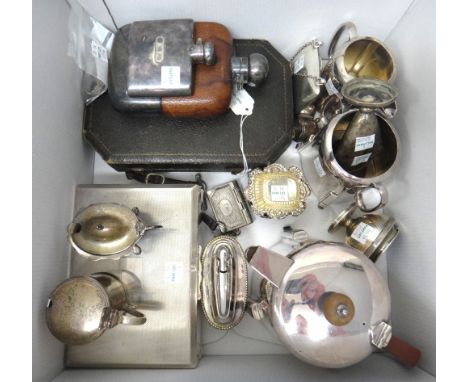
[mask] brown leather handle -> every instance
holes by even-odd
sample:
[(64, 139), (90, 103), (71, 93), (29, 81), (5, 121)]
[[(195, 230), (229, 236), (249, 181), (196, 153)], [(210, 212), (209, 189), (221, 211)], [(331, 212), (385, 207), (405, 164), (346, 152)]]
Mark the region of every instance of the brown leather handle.
[(387, 351), (397, 358), (402, 363), (409, 367), (414, 367), (418, 362), (421, 356), (421, 351), (418, 349), (412, 346), (398, 337), (392, 335), (392, 336), (385, 350)]

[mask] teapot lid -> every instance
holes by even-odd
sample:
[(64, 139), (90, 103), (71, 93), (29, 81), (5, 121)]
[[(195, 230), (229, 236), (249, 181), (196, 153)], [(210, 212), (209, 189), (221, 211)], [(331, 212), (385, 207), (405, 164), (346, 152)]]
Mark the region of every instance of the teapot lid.
[(84, 276), (69, 278), (57, 286), (50, 296), (47, 304), (46, 313), (47, 324), (51, 332), (56, 338), (65, 343), (75, 345), (88, 343), (99, 337), (105, 329), (103, 325), (103, 319), (110, 310), (110, 301), (106, 292), (99, 282), (91, 277)]
[(294, 355), (305, 361), (321, 367), (337, 368), (354, 364), (368, 356), (373, 350), (370, 339), (373, 327), (381, 322), (389, 320), (390, 308), (390, 294), (386, 283), (373, 263), (365, 256), (354, 249), (340, 243), (322, 242), (309, 243), (288, 256), (292, 261), (277, 288), (273, 288), (271, 299), (271, 318), (273, 326), (282, 341)]
[(101, 203), (91, 205), (79, 212), (75, 217), (73, 221), (68, 228), (69, 240), (74, 247), (79, 253), (105, 257), (120, 253), (130, 248), (139, 238), (141, 233), (144, 229), (135, 212), (131, 209), (125, 206), (114, 203)]

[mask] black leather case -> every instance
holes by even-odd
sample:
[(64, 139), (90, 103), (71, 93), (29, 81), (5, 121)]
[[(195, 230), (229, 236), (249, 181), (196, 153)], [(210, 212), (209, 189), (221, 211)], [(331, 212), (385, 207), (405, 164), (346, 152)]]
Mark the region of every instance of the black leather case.
[[(107, 92), (85, 108), (83, 127), (83, 136), (111, 167), (118, 171), (156, 172), (169, 171), (221, 171), (238, 172), (243, 169), (242, 155), (239, 147), (240, 116), (236, 115), (229, 109), (224, 115), (213, 118), (200, 120), (187, 118), (183, 119), (170, 118), (160, 114), (137, 113), (122, 113), (112, 108)], [(263, 54), (268, 58), (270, 70), (267, 80), (258, 88), (244, 87), (255, 101), (253, 114), (246, 119), (243, 128), (245, 153), (250, 168), (263, 167), (275, 161), (289, 145), (293, 136), (293, 113), (292, 78), (289, 63), (269, 42), (262, 40), (234, 40), (236, 55), (245, 56), (255, 52)]]

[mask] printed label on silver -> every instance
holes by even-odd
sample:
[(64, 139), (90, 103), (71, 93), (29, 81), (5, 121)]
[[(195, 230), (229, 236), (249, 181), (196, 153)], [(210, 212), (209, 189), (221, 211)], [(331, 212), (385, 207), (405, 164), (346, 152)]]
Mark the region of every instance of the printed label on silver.
[(355, 152), (362, 151), (371, 148), (373, 148), (375, 141), (375, 134), (369, 135), (371, 136), (356, 137), (355, 146)]
[(377, 238), (379, 230), (365, 223), (361, 222), (360, 222), (354, 230), (351, 236), (353, 239), (363, 244), (367, 243), (369, 241), (373, 241)]
[(288, 190), (288, 186), (286, 185), (272, 185), (271, 188), (271, 200), (275, 202), (285, 202), (289, 201)]
[(364, 163), (368, 162), (369, 159), (372, 154), (373, 153), (368, 153), (366, 154), (354, 157), (353, 161), (351, 165), (352, 166), (356, 166), (362, 163)]
[(166, 262), (165, 264), (165, 268), (164, 279), (166, 283), (171, 284), (178, 284), (182, 281), (183, 271), (183, 263), (179, 261), (175, 261), (171, 262)]
[(161, 86), (169, 88), (174, 87), (179, 87), (180, 85), (180, 67), (178, 66), (161, 66)]

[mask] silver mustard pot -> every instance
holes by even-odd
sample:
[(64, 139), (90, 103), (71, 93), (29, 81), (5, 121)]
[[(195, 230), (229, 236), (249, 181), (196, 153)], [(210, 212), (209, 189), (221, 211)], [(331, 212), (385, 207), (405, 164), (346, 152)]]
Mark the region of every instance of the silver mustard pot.
[(134, 207), (133, 209), (116, 203), (100, 203), (93, 204), (79, 211), (67, 228), (68, 236), (69, 241), (77, 253), (92, 260), (111, 259), (116, 259), (133, 254), (141, 254), (141, 248), (137, 245), (138, 241), (142, 238), (146, 231), (153, 230), (162, 226), (154, 225), (148, 226), (141, 220), (138, 208)]

